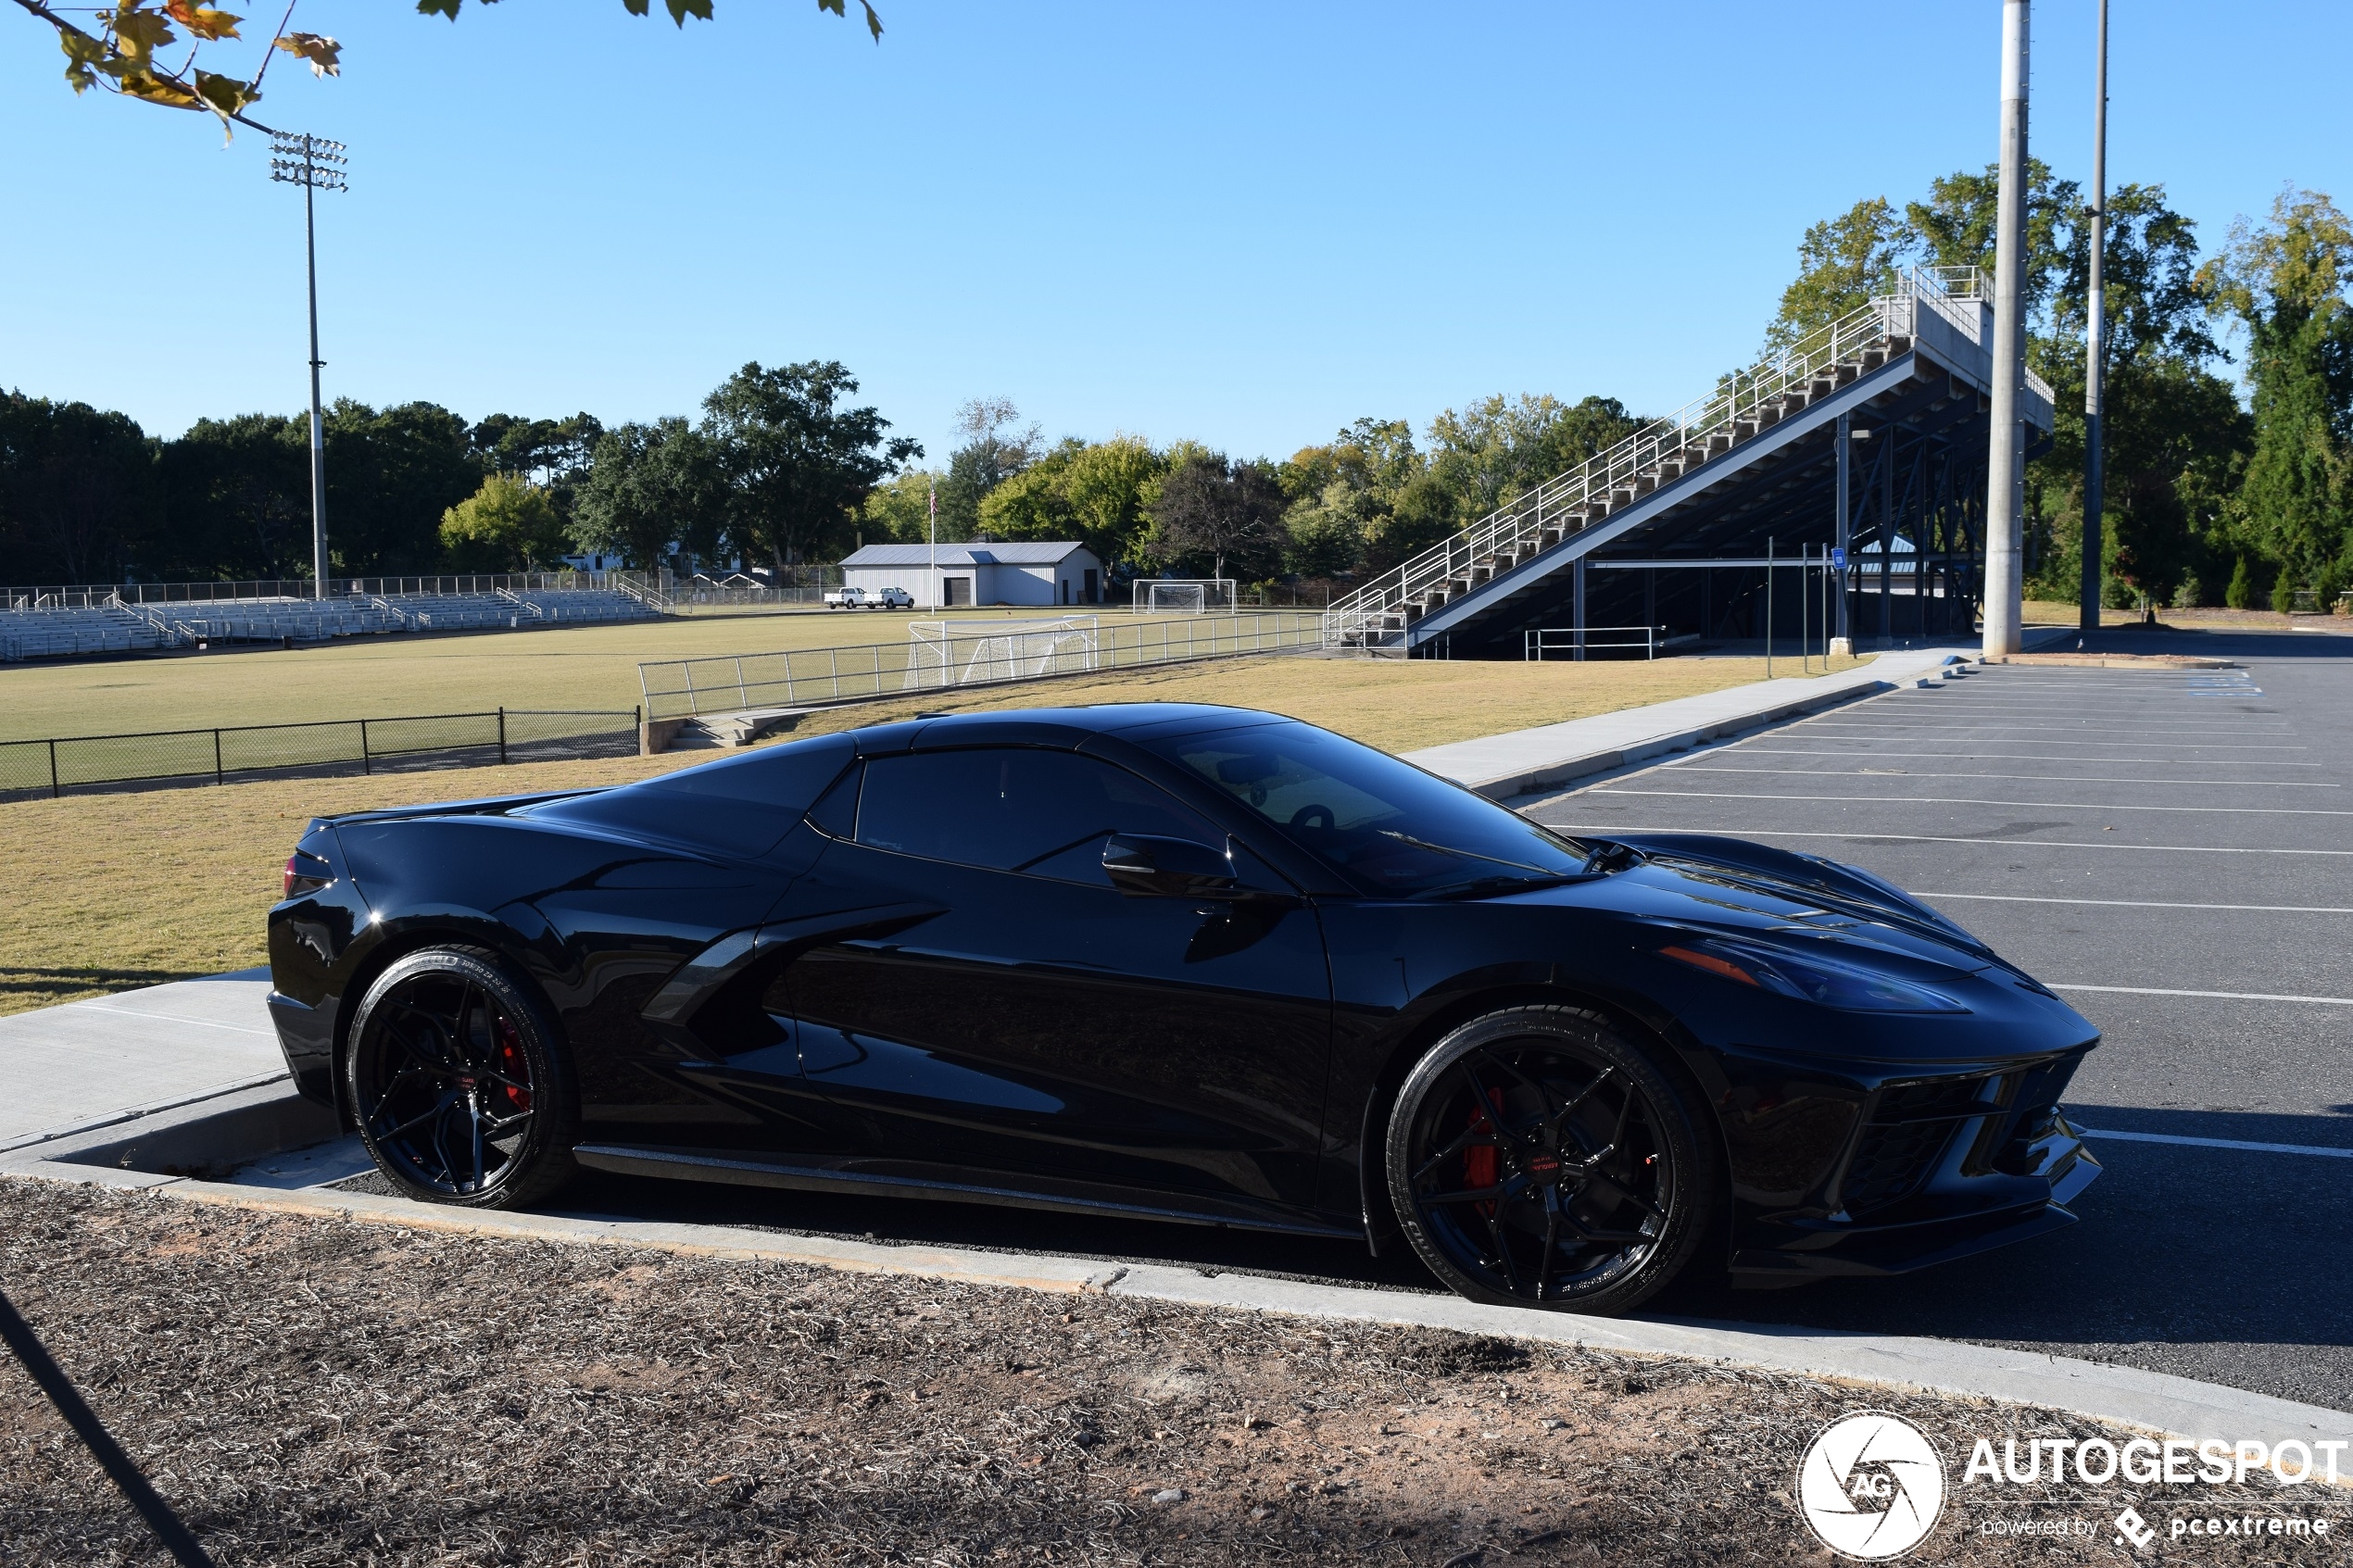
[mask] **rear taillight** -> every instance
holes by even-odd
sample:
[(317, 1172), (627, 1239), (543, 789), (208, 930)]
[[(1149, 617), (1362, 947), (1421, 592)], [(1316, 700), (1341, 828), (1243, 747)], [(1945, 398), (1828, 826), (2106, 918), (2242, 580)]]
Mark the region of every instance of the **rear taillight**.
[(283, 868), (283, 898), (290, 899), (315, 892), (330, 884), (333, 879), (331, 870), (324, 861), (298, 850), (288, 858)]

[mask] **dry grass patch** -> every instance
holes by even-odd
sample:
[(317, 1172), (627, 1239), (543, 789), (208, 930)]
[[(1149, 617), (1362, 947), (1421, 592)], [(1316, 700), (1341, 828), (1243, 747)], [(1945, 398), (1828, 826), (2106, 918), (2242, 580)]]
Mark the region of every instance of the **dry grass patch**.
[[(1280, 711), (1398, 753), (1515, 730), (1541, 726), (1758, 682), (1766, 678), (1763, 659), (1678, 659), (1651, 661), (1555, 662), (1390, 660), (1281, 656), (1169, 667), (1098, 680), (1075, 677), (1019, 690), (962, 696), (938, 692), (806, 721), (799, 734), (931, 711), (964, 711), (1128, 701), (1200, 702)], [(1798, 677), (1793, 660), (1775, 659), (1775, 677)], [(1837, 660), (1835, 671), (1855, 668), (1867, 659)]]
[[(659, 757), (260, 782), (0, 804), (0, 884), (12, 892), (0, 905), (0, 1014), (266, 962), (264, 913), (278, 894), (280, 868), (308, 817), (412, 803), (613, 784), (713, 759), (709, 751)], [(1172, 668), (1098, 680), (1068, 680), (957, 700), (945, 695), (836, 710), (812, 718), (799, 734), (816, 734), (946, 709), (989, 709), (1132, 700), (1205, 702), (1276, 709), (1396, 752), (1604, 712), (1760, 680), (1761, 659), (1707, 659), (1542, 664), (1373, 660), (1285, 657)], [(235, 665), (228, 660), (185, 667), (212, 671)]]

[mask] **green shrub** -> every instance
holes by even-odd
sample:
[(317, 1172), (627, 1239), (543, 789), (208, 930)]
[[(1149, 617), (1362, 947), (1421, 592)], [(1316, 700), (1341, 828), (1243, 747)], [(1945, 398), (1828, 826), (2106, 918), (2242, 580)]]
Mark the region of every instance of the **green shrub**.
[(2236, 560), (2233, 571), (2225, 591), (2224, 601), (2228, 608), (2241, 609), (2252, 608), (2255, 601), (2254, 590), (2246, 558), (2241, 555)]
[(2294, 611), (2296, 600), (2293, 571), (2284, 566), (2275, 576), (2270, 596), (2271, 608), (2276, 612), (2284, 614)]
[(2204, 602), (2204, 589), (2202, 582), (2195, 572), (2186, 572), (2171, 596), (2171, 603), (2172, 608), (2184, 609), (2196, 608)]

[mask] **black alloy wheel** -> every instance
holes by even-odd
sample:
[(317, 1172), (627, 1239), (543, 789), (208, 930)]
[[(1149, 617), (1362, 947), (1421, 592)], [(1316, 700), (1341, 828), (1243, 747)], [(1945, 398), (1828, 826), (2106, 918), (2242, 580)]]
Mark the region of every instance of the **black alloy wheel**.
[(510, 1207), (548, 1196), (573, 1175), (571, 1095), (553, 1027), (527, 991), (487, 951), (445, 947), (408, 954), (391, 964), (369, 989), (355, 1018), (345, 1069), (346, 1093), (364, 1144), (380, 1170), (407, 1195), (425, 1201), (486, 1208)]
[(1690, 1263), (1721, 1203), (1722, 1176), (1713, 1142), (1699, 1132), (1684, 1094), (1647, 1054), (1592, 1014), (1560, 1007), (1531, 1007), (1490, 1014), (1456, 1029), (1418, 1062), (1402, 1087), (1390, 1123), (1386, 1152), (1387, 1179), (1399, 1223), (1426, 1265), (1457, 1291), (1475, 1299), (1588, 1312), (1625, 1311), (1660, 1290)]

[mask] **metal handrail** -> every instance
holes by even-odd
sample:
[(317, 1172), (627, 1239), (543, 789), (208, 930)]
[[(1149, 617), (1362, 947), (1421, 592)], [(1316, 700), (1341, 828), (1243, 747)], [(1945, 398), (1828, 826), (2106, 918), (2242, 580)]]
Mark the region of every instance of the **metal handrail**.
[[(1896, 293), (1878, 297), (1751, 367), (1725, 377), (1713, 393), (1642, 427), (1580, 466), (1519, 495), (1468, 527), (1331, 604), (1325, 631), (1332, 646), (1373, 647), (1390, 642), (1406, 631), (1407, 606), (1426, 602), (1440, 590), (1469, 589), (1491, 575), (1592, 525), (1656, 488), (1668, 463), (1692, 469), (1779, 421), (1787, 409), (1784, 400), (1888, 337), (1915, 335), (1922, 302), (1972, 342), (1980, 341), (1979, 311), (1960, 308), (1958, 300), (1982, 298), (1982, 278), (1976, 268), (1913, 268), (1899, 277)], [(2029, 372), (2028, 383), (2049, 398), (2048, 385)]]
[[(1590, 650), (1642, 647), (1645, 659), (1655, 660), (1666, 632), (1664, 627), (1643, 626), (1636, 627), (1563, 627), (1526, 629), (1523, 634), (1524, 659), (1542, 662), (1547, 652), (1568, 652), (1574, 660), (1582, 660)], [(1605, 636), (1615, 633), (1635, 633), (1624, 641), (1595, 641), (1596, 636)]]

